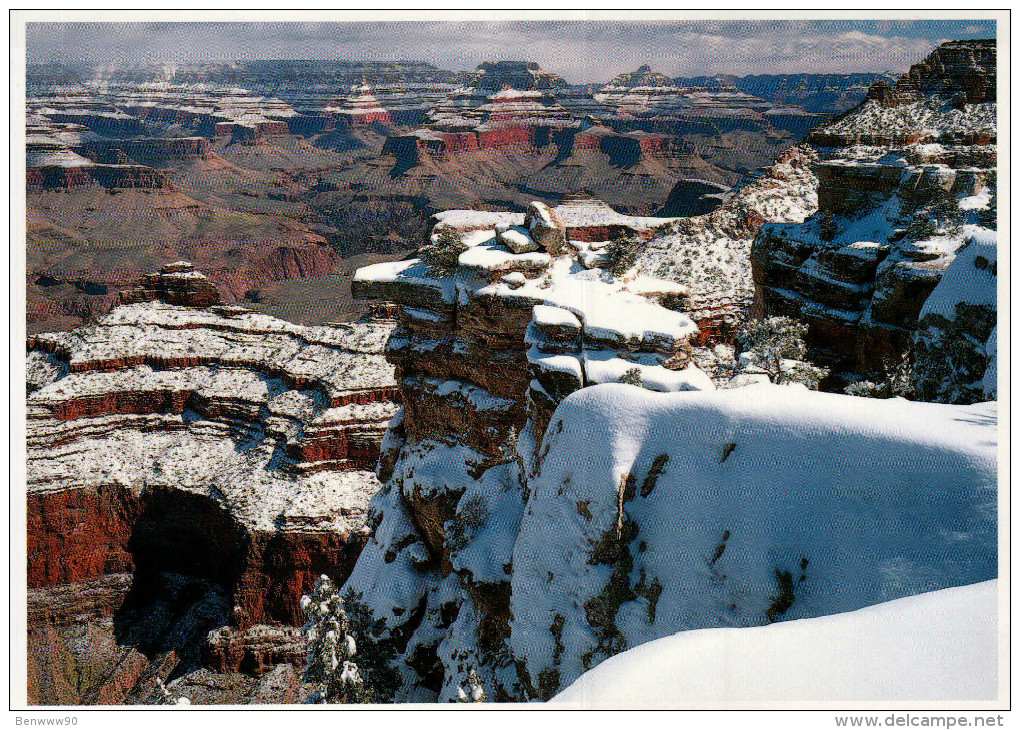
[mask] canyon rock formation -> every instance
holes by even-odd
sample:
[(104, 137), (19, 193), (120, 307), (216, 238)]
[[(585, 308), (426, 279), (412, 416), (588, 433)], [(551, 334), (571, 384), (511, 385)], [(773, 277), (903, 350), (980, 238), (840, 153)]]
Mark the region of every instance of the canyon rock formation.
[[(628, 228), (627, 235), (650, 242), (674, 221), (625, 217), (593, 200), (551, 208), (535, 202), (525, 215), (456, 210), (438, 215), (421, 259), (364, 268), (355, 276), (355, 294), (398, 304), (400, 320), (386, 351), (396, 368), (403, 410), (390, 424), (377, 473), (384, 485), (369, 507), (373, 532), (345, 586), (350, 607), (364, 617), (355, 628), (399, 673), (395, 701), (451, 701), (473, 669), (495, 701), (548, 699), (601, 660), (635, 645), (688, 628), (731, 625), (750, 626), (860, 607), (898, 595), (986, 579), (995, 574), (994, 482), (994, 404), (973, 408), (874, 400), (844, 419), (851, 398), (768, 384), (715, 394), (713, 382), (690, 361), (699, 328), (688, 315), (689, 291), (678, 283), (610, 271), (612, 254), (603, 250), (613, 225)], [(916, 496), (872, 502), (889, 479), (928, 485), (940, 473), (929, 512), (916, 514)], [(848, 494), (833, 475), (866, 468), (875, 495)], [(929, 424), (963, 418), (972, 430), (932, 443)], [(968, 525), (963, 543), (954, 543), (938, 528), (942, 514), (953, 514)], [(896, 580), (883, 566), (898, 559), (908, 573), (929, 576), (924, 586)], [(766, 522), (747, 523), (746, 499), (771, 505)], [(850, 513), (874, 526), (875, 532), (836, 528)], [(872, 425), (889, 418), (910, 426), (876, 434)], [(844, 549), (825, 547), (835, 534), (816, 527), (832, 524)], [(910, 527), (883, 521), (889, 510), (902, 515)], [(809, 506), (819, 519), (802, 520), (796, 505)], [(780, 496), (770, 488), (778, 480), (789, 485)], [(792, 478), (792, 461), (805, 465)], [(878, 466), (873, 453), (889, 455)]]
[[(190, 62), (172, 68), (29, 69), (28, 204), (27, 478), (29, 698), (39, 704), (155, 703), (163, 680), (194, 703), (298, 702), (307, 696), (299, 599), (323, 573), (342, 586), (362, 673), (382, 701), (452, 701), (474, 671), (492, 701), (548, 700), (615, 653), (682, 631), (824, 616), (926, 591), (994, 579), (997, 571), (997, 358), (996, 87), (994, 41), (945, 43), (898, 81), (853, 77), (672, 79), (645, 66), (601, 86), (576, 86), (530, 62), (492, 62), (458, 75), (425, 64), (315, 61)], [(859, 398), (766, 383), (739, 387), (703, 364), (704, 353), (731, 346), (737, 323), (750, 312), (806, 321), (810, 357), (832, 368), (831, 388), (883, 376), (907, 354), (915, 401)], [(285, 290), (292, 320), (322, 302), (321, 325), (300, 325), (253, 309)], [(348, 323), (333, 322), (336, 277), (371, 313)], [(794, 142), (830, 105), (842, 112)]]
[[(419, 62), (243, 61), (189, 62), (173, 66), (29, 67), (27, 100), (29, 237), (28, 318), (31, 332), (64, 329), (102, 317), (139, 275), (180, 259), (194, 261), (216, 285), (224, 302), (242, 302), (304, 324), (292, 311), (331, 308), (316, 321), (357, 317), (361, 312), (349, 299), (349, 273), (366, 260), (342, 262), (339, 257), (406, 255), (427, 232), (427, 218), (444, 209), (522, 210), (535, 197), (553, 206), (578, 193), (596, 197), (629, 214), (673, 216), (707, 214), (748, 171), (771, 164), (817, 117), (726, 84), (678, 84), (646, 67), (605, 84), (575, 85), (528, 62), (484, 62), (473, 72), (456, 74)], [(852, 83), (833, 78), (833, 89)]]
[[(301, 327), (234, 306), (210, 303), (208, 283), (184, 261), (145, 279), (130, 300), (88, 327), (28, 338), (28, 581), (31, 597), (30, 641), (52, 643), (47, 666), (34, 666), (34, 702), (144, 702), (155, 678), (206, 667), (259, 674), (280, 661), (301, 661), (303, 646), (293, 627), (303, 622), (297, 602), (321, 573), (344, 580), (367, 537), (366, 506), (379, 485), (373, 473), (386, 425), (396, 410), (393, 371), (381, 353), (393, 323), (378, 319), (337, 326)], [(81, 654), (69, 641), (84, 630), (99, 649)], [(115, 681), (101, 669), (108, 662), (126, 667)], [(69, 600), (74, 595), (95, 595), (94, 605)]]
[[(918, 380), (931, 380), (923, 371), (941, 367), (941, 356), (931, 357), (931, 334), (918, 333), (919, 320), (929, 316), (926, 302), (957, 255), (972, 246), (982, 250), (978, 286), (985, 291), (957, 296), (964, 302), (976, 296), (983, 308), (967, 335), (975, 341), (967, 376), (979, 381), (995, 347), (985, 349), (994, 328), (996, 144), (995, 42), (971, 41), (943, 44), (893, 86), (876, 84), (863, 104), (834, 121), (813, 131), (809, 139), (817, 151), (818, 212), (802, 223), (764, 225), (755, 239), (751, 257), (759, 303), (766, 313), (790, 315), (809, 323), (809, 344), (839, 372), (872, 376), (883, 372), (914, 346)], [(943, 327), (964, 315), (954, 309), (941, 314)], [(931, 385), (921, 387), (928, 398), (937, 399)], [(962, 393), (948, 399), (966, 400)]]

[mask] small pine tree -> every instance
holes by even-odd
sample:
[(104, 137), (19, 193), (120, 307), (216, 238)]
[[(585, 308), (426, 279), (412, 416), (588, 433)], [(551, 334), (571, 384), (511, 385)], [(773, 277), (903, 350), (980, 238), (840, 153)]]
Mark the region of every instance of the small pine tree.
[(312, 594), (303, 596), (301, 602), (302, 609), (309, 618), (304, 628), (307, 644), (307, 665), (305, 675), (306, 681), (318, 683), (318, 689), (312, 700), (318, 703), (343, 704), (363, 703), (369, 701), (369, 694), (356, 663), (352, 661), (357, 649), (355, 637), (350, 633), (350, 624), (341, 599), (334, 584), (323, 574), (315, 583)]
[(458, 686), (458, 703), (483, 703), (487, 701), (487, 696), (477, 675), (476, 671), (472, 668), (469, 673), (468, 680), (468, 690), (466, 693), (463, 687)]
[(929, 205), (930, 214), (937, 220), (940, 229), (950, 233), (954, 232), (960, 228), (964, 216), (959, 204), (958, 198), (950, 192), (939, 192)]
[(629, 369), (620, 377), (618, 382), (634, 385), (640, 387), (644, 386), (640, 368), (634, 367)]
[(930, 239), (941, 234), (953, 234), (957, 232), (962, 224), (964, 216), (956, 196), (948, 192), (942, 192), (933, 197), (929, 203), (915, 212), (904, 233), (905, 237), (911, 240), (920, 241)]
[(746, 318), (737, 328), (735, 342), (740, 353), (749, 353), (754, 364), (764, 370), (772, 382), (778, 384), (801, 383), (812, 389), (817, 389), (821, 380), (828, 376), (828, 370), (806, 362), (807, 348), (804, 338), (808, 329), (807, 325), (786, 317), (775, 316), (763, 319)]
[(641, 239), (633, 235), (625, 235), (615, 239), (606, 245), (603, 250), (606, 270), (614, 276), (621, 276), (629, 271), (635, 264), (641, 252)]
[(977, 215), (979, 224), (987, 228), (997, 229), (997, 197), (995, 189), (993, 189), (991, 195), (988, 206), (980, 210)]
[(855, 382), (845, 387), (844, 393), (852, 396), (885, 399), (897, 397), (910, 399), (915, 396), (912, 355), (909, 351), (904, 353), (896, 364), (887, 358), (884, 363), (883, 377), (877, 382), (866, 380)]
[(463, 242), (461, 236), (455, 229), (448, 227), (443, 227), (434, 236), (430, 237), (429, 242), (422, 246), (418, 252), (420, 259), (429, 266), (440, 271), (451, 271), (457, 267), (460, 254), (467, 250), (467, 246)]
[(838, 230), (836, 221), (834, 216), (831, 212), (827, 211), (821, 214), (819, 221), (819, 232), (820, 238), (824, 241), (832, 241)]

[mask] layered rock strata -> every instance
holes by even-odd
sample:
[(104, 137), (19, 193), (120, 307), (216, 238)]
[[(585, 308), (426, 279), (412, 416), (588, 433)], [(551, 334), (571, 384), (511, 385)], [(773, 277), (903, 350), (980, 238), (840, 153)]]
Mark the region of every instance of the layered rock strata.
[(818, 212), (803, 223), (763, 226), (751, 251), (755, 285), (764, 312), (798, 317), (810, 324), (809, 343), (838, 370), (871, 376), (886, 369), (910, 349), (921, 311), (958, 251), (973, 241), (994, 240), (996, 172), (994, 77), (994, 42), (946, 43), (899, 81), (894, 99), (878, 88), (869, 100), (836, 121), (813, 131), (810, 139), (817, 148)]
[(58, 124), (45, 117), (30, 119), (26, 129), (26, 184), (33, 187), (66, 189), (96, 184), (106, 188), (138, 188), (154, 190), (172, 187), (165, 175), (154, 169), (122, 156), (103, 154), (117, 149), (113, 146), (96, 145), (98, 140), (107, 139), (91, 132), (81, 124)]
[[(595, 265), (590, 243), (573, 235), (605, 220), (591, 201), (572, 211), (534, 204), (525, 215), (455, 210), (439, 215), (424, 258), (360, 269), (354, 283), (357, 295), (397, 302), (400, 322), (386, 349), (396, 367), (403, 408), (390, 424), (379, 462), (380, 489), (369, 510), (373, 532), (345, 586), (360, 637), (400, 675), (395, 701), (452, 700), (472, 669), (496, 701), (548, 699), (591, 666), (631, 646), (693, 627), (762, 624), (841, 611), (914, 592), (987, 579), (995, 574), (994, 465), (994, 405), (971, 409), (896, 401), (869, 401), (859, 409), (848, 407), (860, 400), (771, 385), (727, 393), (676, 393), (713, 390), (712, 381), (689, 361), (698, 328), (688, 316), (658, 303), (684, 307), (684, 287), (637, 275), (615, 278)], [(923, 484), (950, 468), (922, 515), (916, 511), (917, 498), (884, 485)], [(970, 429), (932, 444), (927, 425), (959, 419)], [(816, 524), (842, 525), (849, 513), (875, 528), (819, 531)], [(809, 502), (824, 518), (805, 531), (802, 507)], [(832, 475), (863, 471), (868, 475), (851, 489)], [(887, 568), (892, 563), (923, 581), (902, 581)], [(890, 420), (905, 427), (876, 433), (874, 423)], [(799, 455), (796, 476), (778, 453)], [(780, 471), (790, 487), (777, 496), (772, 489)], [(948, 538), (943, 515), (950, 515), (958, 537)], [(848, 548), (833, 552), (832, 539)]]
[(161, 301), (168, 304), (201, 308), (209, 307), (220, 303), (220, 295), (215, 286), (188, 261), (180, 261), (166, 265), (157, 273), (145, 275), (139, 285), (121, 293), (121, 302), (129, 303)]
[[(201, 661), (230, 670), (261, 671), (300, 655), (286, 627), (303, 622), (298, 602), (320, 573), (345, 578), (367, 537), (366, 509), (378, 483), (373, 473), (385, 427), (396, 410), (393, 370), (381, 353), (393, 323), (375, 320), (337, 326), (301, 327), (237, 307), (208, 304), (208, 288), (194, 286), (196, 273), (182, 263), (146, 280), (138, 303), (121, 305), (89, 327), (28, 338), (28, 584), (38, 595), (42, 614), (69, 586), (84, 587), (127, 573), (129, 581), (93, 617), (113, 614), (112, 624), (96, 624), (97, 636), (114, 629), (117, 645), (134, 646), (143, 658), (188, 669)], [(154, 631), (154, 636), (192, 636), (169, 660), (168, 644), (145, 640), (140, 627), (162, 614), (154, 608), (168, 601), (176, 607)], [(187, 596), (204, 595), (204, 608), (189, 608)], [(222, 629), (203, 651), (205, 631)], [(179, 631), (174, 616), (191, 616)], [(90, 686), (78, 698), (93, 697)], [(68, 625), (56, 618), (46, 625)]]
[(775, 106), (770, 102), (719, 80), (710, 85), (681, 85), (664, 74), (655, 72), (643, 65), (637, 71), (621, 74), (599, 89), (593, 98), (613, 111), (607, 118), (615, 128), (684, 134), (707, 130), (759, 129), (774, 126), (781, 129), (805, 130), (817, 117), (794, 105)]
[[(400, 307), (399, 323), (387, 346), (387, 357), (396, 367), (403, 409), (391, 424), (380, 460), (379, 475), (386, 485), (372, 504), (376, 538), (362, 555), (363, 574), (347, 584), (372, 605), (375, 581), (397, 580), (390, 586), (404, 597), (384, 613), (372, 640), (388, 642), (402, 658), (403, 699), (448, 696), (458, 675), (443, 652), (455, 646), (442, 639), (444, 633), (464, 641), (463, 661), (483, 661), (497, 699), (513, 698), (513, 664), (507, 653), (509, 584), (512, 559), (502, 538), (471, 553), (464, 552), (474, 530), (484, 529), (485, 512), (511, 532), (526, 500), (524, 475), (540, 449), (540, 437), (558, 403), (575, 391), (593, 384), (626, 379), (660, 391), (713, 388), (711, 381), (689, 362), (690, 342), (698, 332), (690, 317), (659, 304), (679, 305), (686, 291), (674, 284), (639, 276), (620, 282), (602, 272), (588, 254), (611, 235), (648, 235), (661, 220), (624, 217), (597, 201), (577, 201), (554, 209), (534, 202), (526, 214), (450, 211), (436, 215), (432, 242), (455, 239), (456, 266), (447, 270), (417, 259), (362, 268), (353, 281), (356, 296), (394, 302)], [(373, 575), (376, 564), (393, 568)]]

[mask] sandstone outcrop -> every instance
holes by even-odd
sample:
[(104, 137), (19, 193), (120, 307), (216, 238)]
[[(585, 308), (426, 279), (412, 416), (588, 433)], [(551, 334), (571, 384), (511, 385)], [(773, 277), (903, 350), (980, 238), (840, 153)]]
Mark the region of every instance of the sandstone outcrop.
[[(353, 280), (356, 296), (394, 302), (400, 308), (399, 323), (386, 348), (387, 357), (396, 367), (403, 409), (391, 424), (380, 460), (379, 476), (387, 484), (373, 502), (375, 537), (361, 559), (366, 566), (393, 563), (395, 577), (406, 563), (425, 583), (408, 589), (401, 606), (425, 605), (424, 613), (396, 608), (375, 640), (391, 643), (403, 660), (433, 677), (437, 670), (423, 658), (433, 652), (443, 630), (480, 632), (463, 646), (483, 645), (494, 663), (484, 670), (501, 676), (491, 684), (498, 698), (510, 698), (505, 673), (513, 668), (499, 648), (508, 633), (510, 559), (502, 545), (469, 558), (464, 551), (472, 530), (481, 528), (488, 499), (495, 496), (511, 522), (524, 506), (520, 467), (538, 458), (541, 435), (558, 403), (574, 391), (593, 384), (626, 379), (660, 391), (713, 388), (711, 381), (689, 362), (690, 341), (697, 336), (697, 326), (684, 314), (656, 303), (668, 295), (683, 297), (682, 287), (638, 276), (622, 282), (605, 275), (590, 252), (608, 236), (628, 234), (641, 240), (666, 220), (623, 216), (596, 200), (578, 200), (553, 208), (534, 202), (526, 214), (449, 211), (435, 215), (435, 240), (457, 237), (461, 251), (455, 268), (447, 271), (417, 259), (362, 268)], [(440, 671), (439, 682), (416, 676), (405, 690), (406, 698), (450, 691), (456, 675)], [(374, 577), (352, 578), (348, 585), (367, 599)], [(522, 251), (517, 254), (502, 241), (512, 231)], [(473, 482), (492, 494), (471, 497)], [(448, 623), (457, 614), (457, 629)]]
[[(344, 579), (367, 537), (366, 504), (378, 487), (373, 471), (386, 425), (396, 410), (393, 371), (381, 353), (393, 323), (373, 320), (338, 326), (301, 327), (234, 306), (211, 304), (212, 288), (188, 263), (178, 262), (147, 278), (133, 298), (87, 328), (28, 338), (28, 583), (37, 596), (37, 627), (84, 625), (61, 606), (61, 596), (90, 595), (88, 587), (127, 574), (116, 591), (97, 594), (96, 609), (79, 606), (100, 643), (111, 651), (134, 651), (140, 674), (155, 661), (194, 668), (201, 660), (225, 670), (260, 671), (296, 657), (292, 627), (303, 622), (297, 602), (321, 573)], [(155, 604), (169, 600), (168, 588), (177, 584), (189, 629), (158, 626), (158, 636), (188, 633), (195, 641), (175, 647), (175, 660), (167, 659), (167, 646), (141, 643), (140, 622), (153, 622)], [(202, 610), (187, 608), (185, 583), (199, 585), (210, 603)], [(123, 692), (139, 692), (140, 675), (124, 678)], [(81, 671), (88, 674), (110, 655), (105, 648), (90, 666), (86, 660)], [(228, 625), (205, 650), (206, 632)], [(94, 689), (80, 688), (80, 697), (95, 702)], [(57, 640), (68, 628), (37, 634)], [(49, 689), (36, 700), (54, 701)]]
[[(878, 377), (911, 348), (922, 309), (958, 251), (973, 241), (994, 237), (995, 160), (994, 42), (944, 43), (892, 88), (876, 87), (868, 100), (836, 121), (815, 130), (810, 138), (817, 149), (818, 212), (801, 224), (763, 225), (754, 243), (751, 257), (758, 302), (766, 313), (793, 316), (810, 324), (808, 338), (817, 355), (847, 377)], [(980, 346), (990, 336), (984, 327)]]
[(180, 261), (163, 266), (159, 273), (144, 276), (139, 286), (121, 293), (121, 300), (126, 303), (161, 301), (173, 305), (202, 308), (206, 308), (220, 303), (219, 293), (213, 284), (189, 262)]

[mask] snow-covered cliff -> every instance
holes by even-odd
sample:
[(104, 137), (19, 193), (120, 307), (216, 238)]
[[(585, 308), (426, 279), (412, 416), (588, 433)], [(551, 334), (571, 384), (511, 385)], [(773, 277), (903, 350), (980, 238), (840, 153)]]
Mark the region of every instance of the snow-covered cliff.
[(698, 329), (686, 314), (661, 307), (689, 308), (685, 287), (644, 277), (610, 275), (597, 233), (617, 225), (653, 239), (667, 222), (630, 218), (589, 203), (574, 210), (535, 205), (527, 215), (453, 211), (438, 216), (424, 259), (361, 269), (355, 280), (360, 295), (397, 302), (401, 320), (386, 353), (396, 365), (403, 406), (384, 442), (378, 475), (385, 484), (370, 506), (371, 537), (345, 587), (364, 620), (358, 627), (401, 675), (395, 700), (453, 700), (473, 669), (496, 701), (549, 699), (591, 667), (625, 649), (687, 629), (758, 625), (848, 611), (899, 597), (996, 578), (996, 405), (965, 407), (864, 399), (769, 385), (720, 392), (687, 358)]

